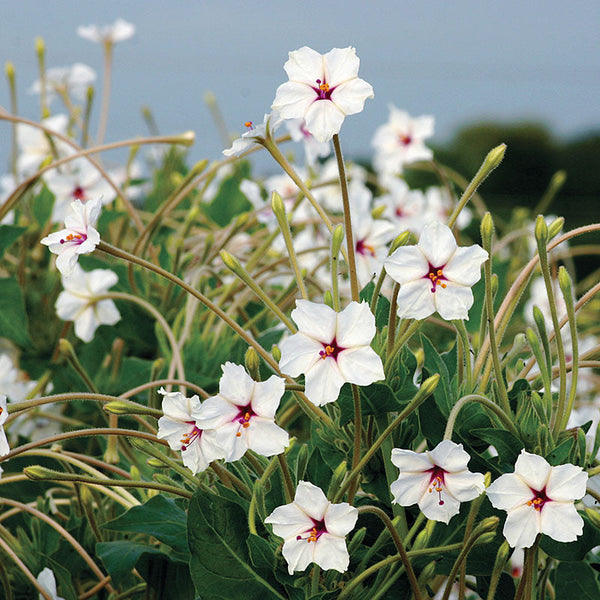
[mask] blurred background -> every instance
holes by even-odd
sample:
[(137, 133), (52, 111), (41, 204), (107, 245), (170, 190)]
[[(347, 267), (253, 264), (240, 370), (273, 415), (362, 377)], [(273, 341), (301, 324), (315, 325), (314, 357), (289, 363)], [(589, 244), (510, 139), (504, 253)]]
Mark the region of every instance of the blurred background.
[[(0, 59), (12, 61), (16, 67), (20, 115), (39, 119), (39, 97), (27, 93), (38, 74), (33, 39), (42, 35), (47, 47), (47, 68), (82, 62), (94, 68), (102, 79), (102, 46), (76, 36), (77, 25), (106, 25), (121, 17), (136, 25), (136, 35), (115, 47), (108, 141), (149, 133), (140, 110), (148, 105), (161, 133), (175, 133), (192, 129), (198, 134), (189, 160), (219, 157), (223, 143), (203, 97), (208, 90), (214, 93), (230, 133), (242, 133), (245, 120), (261, 121), (273, 100), (277, 86), (287, 80), (283, 67), (288, 52), (306, 44), (323, 53), (334, 47), (355, 46), (361, 61), (360, 76), (373, 85), (376, 99), (367, 101), (365, 111), (345, 121), (340, 137), (347, 157), (369, 160), (372, 132), (387, 119), (389, 102), (415, 115), (432, 114), (436, 120), (436, 134), (429, 142), (438, 157), (471, 178), (489, 148), (503, 141), (509, 144), (505, 164), (486, 182), (484, 192), (497, 199), (535, 206), (554, 171), (567, 169), (569, 181), (551, 211), (569, 214), (571, 228), (598, 210), (600, 183), (600, 35), (600, 3), (594, 0), (547, 0), (488, 2), (434, 0), (419, 3), (373, 0), (368, 4), (362, 0), (284, 2), (257, 0), (251, 3), (178, 0), (133, 2), (110, 0), (94, 3), (77, 0), (44, 3), (37, 0), (1, 1)], [(9, 127), (0, 122), (0, 168), (8, 171)], [(10, 105), (6, 80), (0, 86), (0, 105)], [(263, 169), (274, 169), (266, 156)], [(97, 97), (94, 114), (96, 120), (100, 101)]]

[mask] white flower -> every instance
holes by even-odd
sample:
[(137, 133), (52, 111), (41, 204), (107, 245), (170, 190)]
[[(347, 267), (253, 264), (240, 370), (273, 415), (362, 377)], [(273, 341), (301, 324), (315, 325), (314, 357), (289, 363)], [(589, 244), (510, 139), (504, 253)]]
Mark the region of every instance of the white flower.
[(367, 303), (351, 302), (345, 309), (338, 313), (328, 306), (304, 300), (296, 300), (296, 307), (290, 315), (300, 329), (297, 333), (283, 340), (280, 345), (281, 353), (280, 367), (282, 372), (294, 377), (305, 374), (305, 394), (310, 401), (317, 405), (333, 402), (338, 398), (341, 387), (346, 382), (364, 386), (385, 378), (383, 366), (380, 358), (370, 346), (372, 340), (376, 332), (375, 319)]
[(101, 208), (101, 199), (93, 199), (84, 204), (79, 199), (70, 204), (70, 212), (65, 219), (65, 229), (51, 234), (42, 239), (41, 243), (48, 246), (52, 253), (57, 254), (56, 265), (62, 275), (69, 276), (77, 263), (78, 255), (92, 252), (100, 241), (99, 233), (94, 227), (98, 219)]
[(389, 105), (390, 114), (388, 122), (377, 129), (371, 144), (376, 150), (374, 161), (374, 166), (377, 171), (387, 173), (402, 173), (404, 165), (421, 160), (430, 160), (433, 156), (432, 151), (424, 145), (424, 139), (433, 135), (434, 121), (433, 116), (423, 116), (412, 119), (409, 114), (396, 108), (394, 105)]
[(0, 355), (0, 391), (7, 396), (10, 401), (17, 402), (24, 400), (36, 385), (36, 382), (27, 379), (26, 375), (20, 373), (9, 354), (4, 353)]
[(302, 141), (303, 143), (306, 163), (310, 166), (314, 166), (319, 158), (324, 158), (330, 155), (332, 151), (331, 143), (318, 141), (306, 128), (306, 124), (304, 119), (289, 119), (284, 122), (294, 142)]
[(171, 449), (181, 452), (183, 464), (195, 474), (206, 469), (210, 462), (224, 457), (224, 451), (216, 444), (214, 431), (200, 429), (197, 422), (197, 416), (200, 409), (200, 401), (197, 395), (187, 398), (180, 392), (167, 392), (161, 388), (158, 393), (163, 394), (162, 409), (164, 416), (158, 420), (159, 429), (157, 435), (158, 439), (166, 439)]
[(333, 504), (328, 500), (322, 490), (309, 482), (299, 481), (293, 502), (276, 508), (264, 521), (273, 525), (274, 534), (284, 539), (282, 553), (287, 562), (290, 575), (297, 571), (303, 571), (310, 563), (315, 563), (325, 570), (332, 569), (342, 572), (347, 571), (350, 559), (344, 538), (355, 526), (358, 516), (358, 510), (347, 503)]
[[(426, 210), (425, 208), (424, 220), (429, 221), (447, 221), (453, 210), (455, 202), (446, 188), (433, 186), (428, 188), (425, 192)], [(465, 207), (461, 211), (456, 221), (457, 228), (462, 230), (469, 225), (472, 219), (472, 215), (469, 208)]]
[(8, 417), (7, 403), (7, 399), (6, 395), (0, 394), (0, 456), (4, 456), (10, 452), (10, 448), (8, 442), (3, 426), (6, 421)]
[(425, 224), (424, 214), (425, 210), (425, 196), (421, 190), (411, 190), (403, 179), (395, 176), (383, 175), (378, 179), (387, 192), (375, 198), (375, 206), (385, 206), (383, 216), (393, 222), (398, 232), (408, 230), (419, 236)]
[(512, 547), (527, 548), (532, 546), (538, 534), (544, 534), (560, 542), (573, 542), (583, 531), (583, 520), (575, 508), (574, 501), (582, 498), (585, 494), (588, 475), (580, 467), (569, 464), (551, 466), (544, 458), (522, 450), (516, 462), (514, 473), (505, 474), (501, 476), (488, 487), (487, 494), (493, 506), (508, 512), (503, 531), (504, 536)]
[(101, 27), (95, 25), (81, 26), (77, 27), (77, 35), (85, 39), (98, 43), (111, 44), (131, 38), (135, 33), (135, 26), (123, 19), (119, 18), (112, 25), (108, 25)]
[(398, 248), (385, 262), (385, 267), (388, 274), (401, 285), (398, 297), (398, 316), (405, 318), (423, 319), (437, 311), (444, 320), (468, 319), (468, 311), (474, 302), (471, 287), (481, 278), (480, 266), (488, 257), (488, 253), (478, 245), (467, 247), (458, 247), (450, 229), (442, 223), (435, 222), (426, 226), (423, 230), (418, 245)]
[(235, 140), (230, 148), (222, 151), (225, 156), (239, 156), (254, 145), (274, 133), (281, 123), (281, 118), (275, 113), (264, 114), (263, 123), (256, 126), (251, 120), (245, 123), (247, 130), (241, 137)]
[(113, 201), (116, 195), (115, 191), (96, 169), (86, 159), (76, 159), (65, 165), (59, 170), (54, 168), (44, 175), (44, 180), (47, 186), (55, 197), (51, 220), (55, 223), (64, 221), (71, 203), (75, 200), (80, 200), (84, 203), (92, 197), (100, 198), (104, 206)]
[(239, 460), (248, 449), (267, 457), (282, 453), (289, 444), (289, 434), (274, 423), (275, 414), (285, 390), (284, 379), (273, 375), (265, 382), (256, 382), (246, 372), (243, 366), (227, 362), (222, 367), (223, 375), (219, 383), (219, 394), (204, 401), (195, 416), (199, 427), (203, 429), (215, 429), (217, 442), (225, 452), (225, 461), (230, 462)]
[(470, 457), (461, 444), (457, 444), (449, 440), (443, 440), (433, 450), (422, 453), (401, 449), (392, 449), (391, 462), (400, 469), (400, 476), (390, 485), (395, 502), (403, 506), (409, 506), (417, 503), (424, 515), (429, 519), (443, 522), (447, 524), (454, 515), (458, 514), (461, 502), (473, 500), (485, 490), (484, 474), (468, 472), (467, 466)]
[(303, 118), (306, 124), (306, 129), (320, 142), (326, 142), (339, 132), (345, 116), (354, 114), (362, 111), (367, 98), (374, 98), (372, 86), (358, 77), (359, 61), (354, 48), (334, 48), (324, 56), (306, 46), (289, 53), (289, 59), (283, 66), (290, 80), (278, 87), (272, 108), (280, 113), (283, 119)]
[[(71, 93), (77, 100), (81, 101), (85, 100), (88, 88), (92, 85), (96, 79), (96, 72), (90, 67), (81, 63), (76, 63), (69, 67), (60, 67), (48, 69), (45, 74), (46, 94), (48, 101), (52, 100), (59, 94), (67, 94)], [(32, 94), (40, 94), (41, 90), (41, 82), (38, 78), (32, 85), (29, 91)]]
[[(42, 129), (27, 124), (19, 123), (17, 127), (17, 141), (19, 152), (17, 163), (17, 169), (22, 178), (27, 177), (35, 173), (44, 159), (56, 152), (59, 157), (65, 156), (72, 152), (71, 148), (63, 142), (54, 137), (51, 145), (48, 136)], [(41, 121), (41, 125), (56, 133), (66, 136), (69, 117), (64, 114), (58, 114)]]
[(97, 327), (104, 324), (113, 325), (119, 321), (121, 317), (112, 299), (96, 300), (97, 296), (104, 294), (114, 285), (118, 282), (118, 276), (113, 271), (106, 269), (96, 269), (86, 273), (77, 263), (70, 275), (61, 277), (64, 289), (58, 296), (55, 307), (59, 318), (68, 321), (74, 321), (76, 335), (86, 343), (93, 339)]
[[(57, 596), (57, 588), (54, 573), (50, 568), (46, 567), (38, 574), (37, 580), (41, 587), (51, 596), (52, 600), (64, 600), (64, 598)], [(42, 594), (39, 594), (39, 599), (43, 600), (44, 598)]]
[[(317, 181), (313, 181), (312, 193), (319, 204), (329, 211), (337, 213), (342, 213), (342, 199), (338, 168), (336, 158), (332, 157), (321, 166)], [(368, 200), (370, 202), (372, 198), (372, 194), (366, 185), (367, 172), (364, 168), (353, 163), (346, 163), (346, 175), (349, 182), (349, 196), (354, 203), (355, 199), (359, 204)]]

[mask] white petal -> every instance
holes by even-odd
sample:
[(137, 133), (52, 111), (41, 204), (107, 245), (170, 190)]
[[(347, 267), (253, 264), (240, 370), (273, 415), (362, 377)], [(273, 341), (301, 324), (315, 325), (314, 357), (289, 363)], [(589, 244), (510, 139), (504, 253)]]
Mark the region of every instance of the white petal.
[(278, 426), (271, 420), (265, 420), (258, 418), (253, 418), (250, 425), (246, 430), (246, 442), (249, 448), (260, 455), (268, 457), (281, 454), (289, 444), (289, 436), (287, 432)]
[(430, 470), (434, 465), (429, 453), (417, 453), (410, 450), (394, 448), (391, 454), (391, 460), (394, 465), (399, 468), (401, 472), (406, 471), (414, 472)]
[(221, 396), (217, 395), (204, 400), (198, 410), (193, 414), (198, 425), (201, 429), (214, 429), (222, 426), (227, 423), (231, 422), (239, 413), (239, 407)]
[(363, 386), (385, 379), (385, 376), (381, 359), (373, 349), (367, 346), (356, 348), (350, 348), (339, 353), (337, 359), (339, 370), (346, 381), (352, 383)]
[(316, 92), (308, 85), (294, 81), (290, 81), (280, 85), (277, 89), (276, 95), (271, 108), (279, 113), (283, 119), (298, 118), (305, 118), (305, 114), (317, 97)]
[(437, 221), (427, 225), (423, 230), (418, 245), (422, 252), (433, 267), (442, 267), (448, 262), (457, 248), (456, 241), (450, 229), (445, 225)]
[(546, 493), (552, 500), (559, 501), (571, 501), (580, 499), (585, 495), (588, 476), (580, 467), (570, 464), (564, 464), (553, 468), (548, 480), (546, 488)]
[(576, 540), (578, 536), (582, 535), (584, 524), (583, 520), (575, 508), (573, 502), (554, 502), (550, 501), (545, 503), (541, 511), (541, 532), (560, 542), (571, 542)]
[(442, 282), (447, 286), (444, 287), (438, 283), (435, 292), (431, 294), (435, 308), (441, 317), (446, 320), (455, 320), (453, 319), (469, 320), (468, 312), (474, 301), (473, 294), (470, 287), (455, 286), (450, 282)]
[(192, 410), (200, 406), (200, 402), (198, 396), (194, 396), (188, 399), (180, 392), (165, 392), (162, 387), (159, 391), (164, 397), (163, 398), (161, 407), (164, 415), (171, 419), (183, 422), (193, 421), (191, 414)]
[(94, 306), (95, 315), (99, 324), (108, 325), (114, 325), (122, 318), (114, 302), (110, 298), (96, 303)]
[(352, 348), (350, 347), (369, 345), (374, 337), (376, 332), (375, 319), (370, 309), (369, 304), (365, 302), (360, 303), (352, 301), (337, 316), (337, 325), (336, 340), (339, 346), (343, 348)]
[(324, 78), (323, 67), (323, 56), (309, 47), (305, 46), (297, 50), (289, 52), (289, 60), (285, 63), (284, 68), (290, 80), (294, 80), (317, 85), (316, 80)]
[(347, 503), (341, 503), (337, 504), (330, 504), (324, 516), (325, 525), (328, 532), (336, 536), (343, 537), (349, 533), (354, 527), (358, 518), (358, 510)]
[(396, 281), (401, 284), (420, 279), (427, 276), (429, 269), (428, 260), (417, 246), (407, 246), (398, 248), (384, 263), (387, 273)]
[(309, 530), (313, 525), (313, 520), (295, 503), (291, 503), (277, 508), (265, 519), (265, 523), (272, 524), (274, 534), (286, 539), (295, 537)]
[(486, 492), (490, 501), (495, 508), (508, 511), (526, 503), (535, 496), (527, 484), (515, 473), (509, 473), (501, 476), (488, 487)]
[(424, 472), (401, 472), (399, 476), (391, 485), (391, 492), (394, 498), (394, 502), (403, 506), (410, 506), (421, 501), (422, 498), (427, 492), (430, 481), (430, 473)]
[(74, 324), (75, 333), (83, 342), (90, 342), (93, 338), (96, 330), (99, 325), (99, 323), (95, 316), (94, 309), (90, 306), (80, 312), (77, 317)]
[(296, 307), (291, 313), (291, 317), (297, 325), (300, 332), (323, 343), (330, 343), (336, 334), (337, 318), (337, 313), (331, 308), (325, 304), (312, 302), (305, 300), (296, 300)]
[(107, 290), (118, 282), (118, 277), (116, 273), (108, 269), (95, 269), (86, 274), (87, 284), (90, 291), (94, 295), (98, 295), (106, 292)]
[(252, 408), (255, 413), (261, 417), (273, 419), (278, 408), (282, 397), (285, 391), (285, 380), (279, 377), (272, 375), (266, 382), (256, 382), (252, 402)]
[(325, 99), (320, 99), (315, 101), (309, 106), (304, 115), (307, 130), (312, 134), (317, 141), (324, 142), (330, 141), (334, 134), (338, 134), (345, 117), (344, 113), (333, 101)]
[(355, 78), (336, 87), (331, 95), (331, 99), (342, 112), (346, 115), (350, 115), (358, 113), (363, 110), (366, 99), (374, 97), (373, 89), (371, 85), (362, 79)]
[(476, 244), (468, 247), (461, 247), (457, 248), (452, 257), (443, 270), (444, 276), (451, 281), (466, 286), (472, 286), (481, 278), (481, 265), (488, 259), (488, 252)]
[(337, 400), (339, 396), (340, 390), (346, 380), (341, 372), (335, 359), (330, 357), (323, 359), (319, 359), (305, 375), (305, 395), (310, 401), (318, 406)]
[(58, 317), (63, 320), (74, 320), (81, 310), (87, 303), (84, 299), (73, 295), (68, 291), (62, 291), (59, 295), (56, 302), (55, 307)]
[(442, 492), (438, 493), (435, 489), (428, 488), (418, 503), (419, 507), (425, 516), (429, 519), (443, 522), (447, 524), (453, 516), (459, 513), (460, 509), (460, 502), (455, 498), (442, 486)]
[(279, 365), (282, 372), (293, 377), (297, 377), (302, 373), (308, 373), (318, 361), (322, 360), (319, 354), (323, 349), (323, 344), (301, 333), (297, 333), (290, 337), (283, 340), (280, 344), (281, 357)]
[(285, 541), (282, 550), (282, 554), (288, 563), (288, 571), (291, 576), (296, 571), (302, 571), (306, 569), (308, 565), (313, 562), (313, 554), (316, 544), (312, 543), (308, 543), (305, 539), (298, 540), (290, 538)]
[(528, 453), (523, 450), (520, 454), (515, 464), (515, 474), (521, 477), (526, 484), (531, 488), (538, 491), (544, 489), (550, 475), (552, 468), (549, 464), (543, 457), (533, 454)]
[(223, 374), (219, 383), (219, 395), (236, 405), (241, 406), (245, 406), (250, 403), (254, 390), (255, 382), (248, 374), (242, 365), (238, 365), (228, 361), (222, 365), (222, 370)]
[(429, 455), (434, 464), (440, 467), (447, 472), (457, 472), (465, 470), (470, 459), (470, 455), (465, 451), (462, 444), (457, 444), (449, 440), (443, 440), (432, 450), (428, 452)]
[(541, 531), (539, 520), (539, 512), (530, 506), (524, 505), (513, 510), (508, 513), (503, 530), (503, 534), (510, 546), (518, 548), (528, 548), (532, 546), (537, 536)]
[(485, 489), (485, 479), (483, 474), (466, 471), (460, 473), (446, 473), (444, 477), (444, 483), (449, 493), (459, 501), (462, 502), (473, 500), (482, 494)]
[(343, 82), (357, 77), (360, 63), (360, 61), (356, 54), (355, 48), (351, 47), (345, 48), (334, 48), (323, 56), (327, 80), (327, 83), (331, 86), (336, 86)]
[(313, 561), (317, 564), (324, 570), (332, 569), (341, 572), (345, 572), (348, 568), (350, 558), (344, 538), (338, 537), (327, 533), (323, 533), (315, 544), (313, 555)]
[(309, 482), (301, 481), (298, 484), (295, 495), (294, 502), (300, 508), (310, 517), (317, 521), (322, 520), (326, 510), (330, 504), (324, 493), (320, 488)]
[(431, 281), (424, 279), (420, 279), (402, 284), (397, 299), (398, 309), (397, 313), (400, 317), (405, 318), (423, 319), (435, 312), (436, 308), (433, 299), (434, 294), (431, 291)]

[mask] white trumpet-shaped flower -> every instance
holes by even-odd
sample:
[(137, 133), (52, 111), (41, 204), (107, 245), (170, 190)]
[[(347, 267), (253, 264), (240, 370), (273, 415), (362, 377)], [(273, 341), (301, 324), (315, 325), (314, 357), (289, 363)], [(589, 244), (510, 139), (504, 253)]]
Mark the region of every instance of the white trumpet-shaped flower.
[(503, 535), (512, 547), (527, 548), (533, 545), (538, 534), (544, 534), (560, 542), (573, 542), (583, 533), (583, 520), (573, 504), (585, 495), (589, 475), (579, 467), (571, 464), (552, 466), (542, 457), (523, 450), (517, 459), (514, 473), (503, 474), (488, 487), (487, 495), (494, 507), (507, 512), (507, 516), (503, 530)]
[(360, 62), (353, 47), (335, 48), (323, 55), (306, 46), (289, 53), (289, 59), (283, 66), (290, 80), (278, 87), (272, 108), (280, 113), (283, 119), (303, 118), (306, 129), (318, 142), (326, 142), (339, 132), (345, 117), (362, 111), (367, 98), (373, 98), (373, 87), (357, 76)]
[(437, 311), (442, 318), (447, 320), (460, 319), (468, 319), (468, 312), (474, 300), (471, 288), (481, 277), (481, 265), (488, 259), (488, 253), (478, 245), (463, 247), (458, 246), (450, 228), (438, 221), (425, 226), (417, 246), (406, 246), (398, 248), (385, 262), (386, 271), (394, 280), (401, 284), (397, 299), (398, 315), (404, 318), (423, 319)]
[(296, 300), (296, 307), (290, 315), (298, 327), (298, 332), (282, 341), (280, 345), (281, 353), (280, 368), (282, 372), (294, 377), (305, 374), (305, 394), (310, 401), (317, 405), (333, 402), (338, 398), (341, 387), (346, 382), (364, 386), (385, 378), (381, 359), (369, 345), (376, 332), (375, 319), (367, 303), (351, 302), (342, 312), (337, 312), (325, 304), (314, 303), (306, 300)]
[(358, 510), (347, 503), (332, 504), (320, 488), (308, 482), (299, 481), (293, 502), (276, 508), (264, 521), (272, 525), (274, 534), (284, 539), (282, 553), (288, 564), (289, 574), (305, 570), (309, 564), (315, 563), (325, 570), (332, 569), (344, 573), (348, 568), (350, 557), (346, 546), (345, 537), (355, 526), (358, 516)]
[(403, 506), (410, 506), (416, 503), (425, 516), (429, 519), (448, 523), (452, 517), (459, 512), (461, 502), (473, 500), (483, 492), (485, 487), (483, 474), (470, 472), (467, 468), (470, 457), (461, 444), (457, 444), (449, 440), (443, 440), (433, 450), (422, 453), (418, 453), (403, 449), (393, 449), (391, 459), (393, 464), (401, 470), (398, 479), (391, 484), (391, 490), (395, 502)]
[(232, 462), (240, 459), (248, 449), (264, 456), (271, 456), (282, 453), (289, 444), (289, 434), (275, 423), (275, 414), (285, 390), (284, 380), (274, 375), (264, 382), (256, 382), (248, 375), (243, 366), (227, 362), (222, 367), (223, 375), (219, 383), (219, 394), (204, 401), (196, 414), (197, 424), (203, 429), (214, 429), (217, 444), (224, 450), (226, 462)]

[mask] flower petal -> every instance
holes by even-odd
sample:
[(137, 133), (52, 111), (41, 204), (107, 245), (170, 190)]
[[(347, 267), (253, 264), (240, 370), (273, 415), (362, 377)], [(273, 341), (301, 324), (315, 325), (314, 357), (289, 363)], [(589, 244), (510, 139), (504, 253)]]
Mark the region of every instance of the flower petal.
[(443, 522), (447, 524), (453, 516), (459, 513), (460, 509), (460, 501), (454, 497), (442, 486), (442, 492), (439, 493), (434, 489), (429, 488), (423, 495), (418, 503), (419, 507), (425, 516), (429, 519)]
[(427, 276), (429, 269), (428, 261), (422, 251), (416, 246), (399, 247), (384, 263), (387, 273), (396, 281), (401, 284), (420, 279)]
[(294, 80), (316, 85), (316, 79), (324, 77), (323, 68), (323, 56), (312, 48), (305, 46), (297, 50), (289, 52), (289, 56), (288, 61), (284, 64), (284, 69), (290, 80)]
[(555, 502), (551, 501), (545, 503), (541, 511), (541, 532), (560, 542), (573, 542), (583, 533), (584, 521), (575, 508), (573, 502)]
[(430, 470), (434, 465), (433, 461), (431, 457), (431, 453), (417, 453), (411, 450), (394, 448), (391, 454), (391, 461), (395, 466), (399, 468), (401, 472), (407, 471), (414, 472)]
[(447, 264), (457, 248), (456, 240), (449, 227), (438, 221), (425, 225), (419, 241), (418, 246), (433, 267), (441, 267)]
[(349, 348), (357, 346), (369, 346), (376, 333), (375, 319), (370, 309), (369, 304), (365, 302), (360, 303), (352, 301), (337, 316), (336, 340), (339, 346), (343, 348)]
[(280, 343), (281, 358), (279, 364), (280, 370), (284, 373), (293, 377), (297, 377), (302, 373), (306, 373), (310, 371), (316, 363), (322, 360), (319, 354), (323, 349), (323, 344), (316, 340), (301, 333), (297, 333), (283, 340)]
[(354, 527), (358, 518), (358, 509), (345, 502), (337, 504), (330, 504), (326, 511), (324, 516), (325, 526), (328, 532), (336, 536), (343, 537), (349, 533)]
[(399, 292), (397, 298), (398, 309), (397, 313), (399, 317), (406, 318), (423, 319), (434, 313), (436, 310), (431, 289), (431, 281), (424, 279), (420, 279), (402, 284)]
[(394, 498), (394, 502), (403, 506), (410, 506), (420, 502), (422, 498), (427, 492), (431, 477), (429, 472), (401, 472), (398, 478), (390, 486), (391, 492)]
[(336, 87), (331, 95), (332, 102), (346, 115), (350, 115), (358, 113), (363, 110), (366, 99), (374, 97), (373, 89), (371, 85), (362, 79), (356, 77)]
[(515, 473), (522, 478), (525, 483), (531, 488), (537, 491), (543, 490), (548, 481), (552, 468), (546, 460), (540, 456), (526, 452), (522, 450), (515, 464)]
[(327, 81), (330, 86), (337, 86), (341, 83), (358, 76), (360, 61), (356, 54), (355, 48), (351, 47), (345, 48), (335, 48), (323, 55), (323, 59)]
[(364, 386), (385, 379), (385, 375), (381, 359), (377, 353), (371, 348), (367, 346), (356, 348), (350, 348), (339, 353), (337, 359), (337, 363), (339, 370), (346, 381), (357, 385)]
[(250, 377), (243, 366), (228, 361), (221, 366), (223, 374), (219, 382), (219, 395), (230, 402), (239, 406), (245, 406), (249, 404), (254, 392), (255, 384), (254, 380)]
[(260, 455), (268, 457), (281, 454), (289, 444), (289, 434), (284, 430), (275, 424), (272, 420), (257, 418), (252, 418), (250, 426), (245, 430), (247, 447)]
[(448, 281), (445, 288), (440, 285), (436, 286), (436, 291), (432, 294), (433, 302), (437, 311), (442, 318), (446, 320), (452, 320), (456, 319), (469, 320), (468, 310), (472, 307), (474, 300), (473, 294), (471, 288), (454, 285)]
[(282, 397), (285, 391), (285, 379), (272, 375), (267, 381), (255, 383), (253, 399), (252, 400), (252, 408), (255, 413), (261, 417), (273, 419), (278, 408)]
[(581, 499), (586, 494), (586, 487), (588, 480), (588, 475), (580, 467), (570, 464), (564, 464), (553, 468), (547, 483), (546, 490), (547, 495), (553, 500), (558, 501), (572, 501)]
[(490, 501), (495, 508), (508, 511), (512, 510), (519, 506), (523, 505), (535, 496), (525, 481), (517, 473), (509, 473), (501, 476), (488, 487), (486, 493)]
[(317, 141), (322, 142), (326, 142), (332, 139), (333, 135), (339, 133), (340, 129), (345, 117), (344, 112), (332, 100), (325, 99), (314, 101), (308, 108), (304, 115), (307, 130), (312, 134)]
[(539, 516), (539, 512), (530, 506), (524, 505), (509, 511), (503, 529), (503, 534), (510, 546), (518, 548), (528, 548), (532, 546), (537, 536), (541, 531)]
[(488, 258), (488, 252), (478, 245), (473, 245), (468, 247), (458, 247), (450, 260), (443, 269), (444, 276), (451, 281), (466, 286), (473, 286), (481, 277), (481, 266)]
[(483, 474), (479, 473), (473, 473), (465, 470), (463, 473), (446, 473), (444, 477), (444, 484), (450, 494), (460, 502), (470, 501), (481, 495), (485, 490), (485, 479)]
[(330, 504), (324, 493), (320, 488), (309, 482), (299, 480), (294, 499), (294, 503), (298, 506), (308, 515), (319, 522), (324, 516), (327, 509)]
[(336, 335), (336, 330), (338, 313), (325, 304), (312, 302), (305, 300), (296, 300), (296, 307), (291, 313), (291, 317), (297, 325), (300, 332), (323, 343), (330, 343)]
[(345, 572), (348, 568), (350, 558), (347, 548), (345, 539), (324, 532), (320, 537), (314, 546), (313, 561), (317, 564), (324, 570), (332, 569), (341, 572)]
[(318, 406), (337, 400), (342, 386), (346, 381), (335, 359), (329, 357), (324, 359), (320, 359), (314, 364), (312, 368), (305, 373), (305, 396), (312, 402)]
[(280, 85), (277, 89), (275, 98), (271, 107), (273, 110), (278, 112), (282, 118), (286, 119), (295, 118), (304, 118), (308, 110), (312, 105), (316, 99), (317, 95), (313, 88), (306, 84), (295, 81), (290, 81)]

